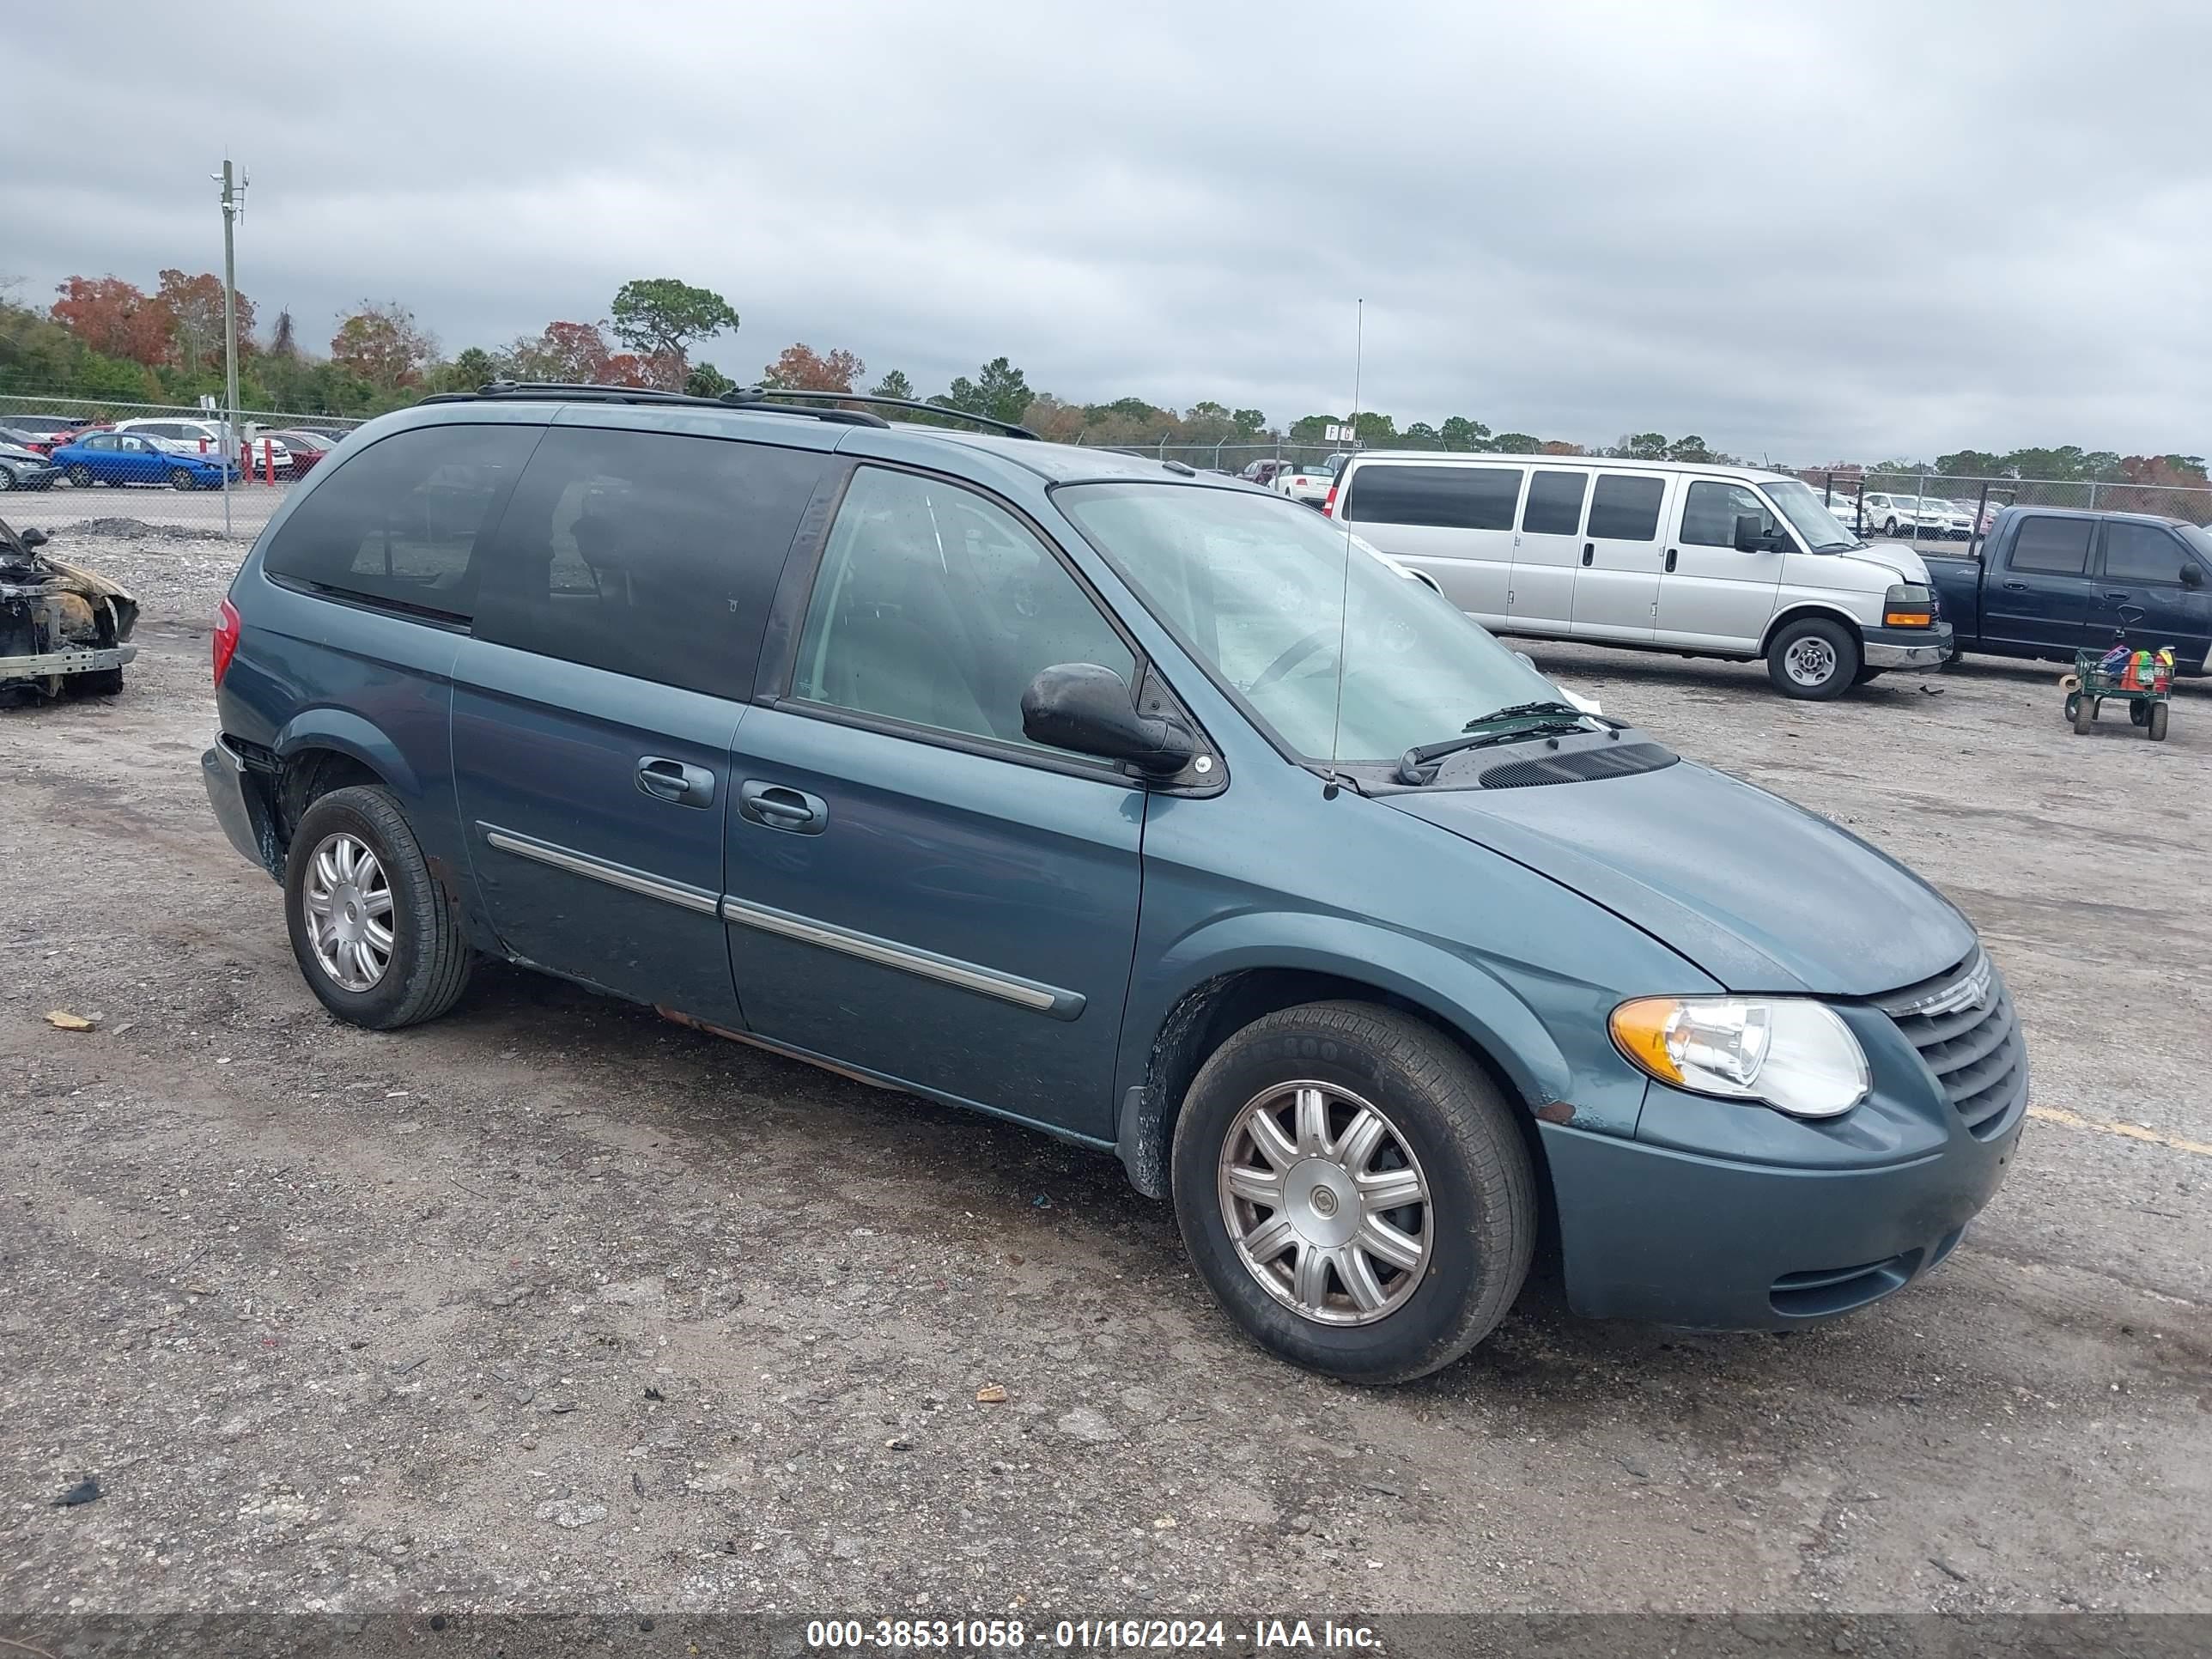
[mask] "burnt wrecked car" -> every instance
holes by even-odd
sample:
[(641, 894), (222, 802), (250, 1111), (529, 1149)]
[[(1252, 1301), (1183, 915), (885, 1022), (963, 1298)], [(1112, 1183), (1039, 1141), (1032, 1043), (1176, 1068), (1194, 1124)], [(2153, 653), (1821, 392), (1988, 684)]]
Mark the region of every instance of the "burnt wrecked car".
[(48, 538), (35, 527), (19, 532), (0, 520), (0, 705), (60, 696), (65, 689), (95, 695), (120, 691), (124, 668), (137, 650), (127, 642), (139, 613), (137, 600), (118, 584), (88, 570), (40, 552)]

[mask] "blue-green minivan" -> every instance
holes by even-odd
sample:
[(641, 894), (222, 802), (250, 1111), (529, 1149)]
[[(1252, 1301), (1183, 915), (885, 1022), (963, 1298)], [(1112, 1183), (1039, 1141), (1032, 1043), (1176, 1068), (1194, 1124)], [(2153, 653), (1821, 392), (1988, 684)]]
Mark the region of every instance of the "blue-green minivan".
[(222, 732), (203, 763), (214, 811), (236, 847), (282, 882), (289, 935), (307, 982), (339, 1018), (386, 1030), (445, 1013), (483, 954), (562, 976), (732, 1037), (1117, 1153), (1143, 1194), (1172, 1199), (1189, 1252), (1224, 1308), (1266, 1347), (1332, 1376), (1396, 1382), (1449, 1364), (1499, 1322), (1544, 1242), (1578, 1311), (1709, 1328), (1786, 1328), (1877, 1301), (1942, 1260), (2002, 1179), (2026, 1113), (2027, 1060), (2006, 988), (1958, 910), (1899, 863), (1839, 828), (1581, 708), (1449, 603), (1305, 506), (1174, 463), (882, 418), (872, 404), (498, 384), (384, 417), (353, 435), (274, 515), (230, 588), (214, 646)]

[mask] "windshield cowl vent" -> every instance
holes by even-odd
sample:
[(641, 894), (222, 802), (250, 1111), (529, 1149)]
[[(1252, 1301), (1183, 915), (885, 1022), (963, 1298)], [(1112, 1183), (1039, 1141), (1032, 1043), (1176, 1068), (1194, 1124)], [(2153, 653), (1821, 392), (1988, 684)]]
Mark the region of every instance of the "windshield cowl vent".
[(1680, 757), (1655, 743), (1641, 742), (1589, 748), (1496, 765), (1480, 773), (1477, 782), (1485, 789), (1507, 789), (1618, 777), (1657, 770), (1676, 763)]

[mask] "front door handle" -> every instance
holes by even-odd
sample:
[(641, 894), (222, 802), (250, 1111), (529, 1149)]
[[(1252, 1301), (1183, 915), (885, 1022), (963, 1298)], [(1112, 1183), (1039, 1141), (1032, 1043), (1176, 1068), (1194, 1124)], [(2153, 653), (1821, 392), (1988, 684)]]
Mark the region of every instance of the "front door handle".
[(1594, 543), (1586, 543), (1582, 556), (1581, 563), (1585, 567), (1590, 566), (1593, 562), (1595, 549)]
[(690, 807), (704, 807), (711, 805), (714, 796), (714, 775), (705, 769), (667, 758), (650, 756), (639, 758), (635, 775), (638, 789), (659, 799)]
[(1665, 554), (1664, 567), (1665, 573), (1673, 573), (1676, 568), (1678, 550), (1669, 548)]
[(767, 781), (748, 780), (740, 787), (740, 816), (766, 827), (805, 835), (819, 834), (826, 827), (829, 814), (826, 803), (815, 795)]
[(2001, 585), (2008, 591), (2027, 591), (2028, 584), (2022, 580), (2006, 580)]
[(2124, 602), (2130, 599), (2131, 595), (2129, 591), (2107, 591), (2102, 595), (2107, 601)]

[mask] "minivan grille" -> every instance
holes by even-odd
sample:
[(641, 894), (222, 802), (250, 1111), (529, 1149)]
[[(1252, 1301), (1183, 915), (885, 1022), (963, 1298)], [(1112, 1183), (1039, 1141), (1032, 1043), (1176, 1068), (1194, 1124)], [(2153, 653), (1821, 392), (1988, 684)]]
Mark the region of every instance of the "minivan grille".
[(1967, 961), (1944, 973), (1877, 1000), (1936, 1075), (1969, 1132), (1982, 1139), (1991, 1138), (2006, 1127), (2026, 1094), (2027, 1061), (2024, 1041), (2008, 993), (1993, 965), (1978, 949)]
[(1656, 770), (1676, 763), (1680, 757), (1656, 743), (1616, 743), (1501, 764), (1480, 773), (1478, 781), (1485, 788), (1504, 789), (1622, 776)]

